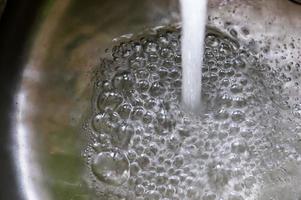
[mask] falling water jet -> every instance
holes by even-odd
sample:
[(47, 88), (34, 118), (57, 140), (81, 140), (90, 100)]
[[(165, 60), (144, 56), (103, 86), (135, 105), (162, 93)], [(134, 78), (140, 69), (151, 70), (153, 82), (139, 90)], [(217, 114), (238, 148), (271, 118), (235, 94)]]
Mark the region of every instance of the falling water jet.
[(182, 84), (182, 103), (185, 108), (190, 112), (198, 113), (201, 109), (201, 104), (202, 72), (201, 70), (203, 59), (205, 29), (207, 18), (207, 0), (180, 0), (181, 7), (182, 21), (182, 69), (183, 73)]

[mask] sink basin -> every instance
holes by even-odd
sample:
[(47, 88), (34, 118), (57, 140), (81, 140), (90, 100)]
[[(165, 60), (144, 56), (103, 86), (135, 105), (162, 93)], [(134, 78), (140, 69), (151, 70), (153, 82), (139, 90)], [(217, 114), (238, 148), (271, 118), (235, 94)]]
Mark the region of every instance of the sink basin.
[[(4, 28), (0, 38), (1, 87), (4, 95), (1, 117), (2, 121), (1, 126), (1, 173), (3, 177), (0, 181), (0, 198), (14, 200), (86, 200), (95, 198), (85, 184), (85, 161), (82, 156), (82, 150), (86, 143), (86, 139), (83, 133), (83, 124), (89, 115), (88, 111), (91, 105), (94, 67), (100, 65), (100, 59), (108, 56), (106, 50), (121, 41), (154, 27), (180, 23), (179, 5), (177, 0), (125, 0), (121, 1), (101, 0), (79, 1), (81, 0), (39, 1), (31, 0), (21, 3), (12, 1), (8, 2), (1, 23)], [(279, 60), (278, 66), (291, 62), (299, 62), (301, 29), (300, 17), (301, 13), (301, 6), (288, 0), (209, 0), (208, 9), (208, 25), (216, 27), (230, 35), (237, 37), (251, 50), (258, 53), (263, 52), (268, 45), (269, 53), (262, 53), (262, 60)], [(287, 90), (288, 95), (298, 97), (300, 93), (299, 88), (288, 85)], [(267, 199), (266, 194), (262, 194), (262, 199)], [(288, 44), (286, 50), (281, 44)], [(277, 193), (272, 188), (268, 192)], [(18, 16), (13, 15), (17, 9)]]

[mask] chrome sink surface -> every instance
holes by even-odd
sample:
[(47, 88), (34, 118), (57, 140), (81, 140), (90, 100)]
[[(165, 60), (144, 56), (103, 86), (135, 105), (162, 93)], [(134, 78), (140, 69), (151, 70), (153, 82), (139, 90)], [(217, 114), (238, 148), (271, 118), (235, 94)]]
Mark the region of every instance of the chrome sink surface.
[[(24, 200), (84, 200), (93, 199), (93, 196), (85, 184), (84, 178), (85, 162), (82, 156), (82, 151), (86, 141), (82, 131), (82, 127), (87, 117), (91, 105), (92, 89), (92, 78), (95, 66), (100, 65), (100, 59), (107, 56), (105, 50), (132, 34), (138, 34), (149, 28), (180, 23), (178, 1), (174, 0), (163, 1), (159, 0), (92, 0), (88, 1), (72, 0), (44, 0), (35, 18), (35, 24), (29, 32), (25, 45), (26, 51), (21, 55), (25, 58), (21, 63), (23, 69), (14, 94), (14, 108), (10, 110), (11, 128), (8, 147), (9, 146), (14, 163), (18, 186), (18, 190)], [(259, 49), (261, 44), (259, 41), (272, 41), (271, 52), (275, 52), (278, 43), (289, 43), (293, 37), (296, 41), (296, 48), (292, 53), (297, 54), (300, 47), (301, 27), (300, 19), (301, 13), (301, 6), (285, 0), (209, 0), (209, 25), (228, 31), (236, 27), (239, 33), (248, 30), (249, 34), (243, 37), (244, 42), (248, 44), (253, 41), (260, 45), (253, 47)], [(275, 54), (271, 53), (268, 58), (273, 59)]]

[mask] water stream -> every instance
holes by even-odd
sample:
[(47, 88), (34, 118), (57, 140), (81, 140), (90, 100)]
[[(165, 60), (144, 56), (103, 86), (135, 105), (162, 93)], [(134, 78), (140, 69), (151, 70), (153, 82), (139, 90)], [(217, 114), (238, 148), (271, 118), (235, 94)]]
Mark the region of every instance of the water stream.
[(202, 70), (201, 70), (203, 59), (204, 44), (205, 30), (207, 18), (207, 0), (181, 0), (182, 26), (182, 71), (183, 75), (182, 80), (182, 102), (184, 106), (189, 111), (196, 112), (200, 110), (201, 102), (201, 90), (202, 86), (201, 82), (202, 74)]

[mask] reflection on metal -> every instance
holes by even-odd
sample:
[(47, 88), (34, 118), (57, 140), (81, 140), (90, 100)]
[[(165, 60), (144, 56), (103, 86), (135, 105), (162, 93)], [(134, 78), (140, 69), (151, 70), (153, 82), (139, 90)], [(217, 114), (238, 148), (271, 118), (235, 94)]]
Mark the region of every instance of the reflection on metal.
[(37, 141), (41, 141), (41, 138), (36, 138), (38, 135), (33, 120), (35, 114), (34, 112), (39, 109), (35, 107), (31, 96), (33, 92), (32, 88), (28, 86), (31, 84), (37, 85), (42, 82), (40, 72), (43, 68), (43, 64), (44, 60), (47, 55), (47, 47), (51, 44), (50, 41), (52, 35), (56, 28), (60, 18), (63, 14), (70, 0), (64, 0), (53, 5), (49, 12), (50, 15), (46, 17), (45, 21), (40, 28), (39, 34), (35, 34), (35, 39), (32, 45), (28, 60), (23, 73), (20, 90), (16, 97), (18, 103), (16, 110), (16, 133), (14, 136), (14, 141), (17, 147), (16, 148), (14, 154), (20, 186), (24, 200), (48, 200), (53, 199), (49, 193), (49, 189), (45, 185), (46, 174), (41, 172), (42, 168), (39, 158), (40, 158), (42, 154), (39, 150), (39, 145)]
[(43, 184), (41, 179), (42, 175), (36, 159), (36, 152), (33, 143), (34, 139), (30, 133), (30, 129), (27, 127), (25, 122), (27, 110), (31, 106), (28, 103), (25, 91), (21, 91), (17, 96), (18, 102), (16, 121), (16, 134), (14, 135), (14, 139), (16, 143), (16, 149), (14, 153), (17, 164), (17, 169), (18, 177), (21, 177), (20, 181), (21, 183), (21, 189), (26, 200), (38, 200), (42, 199), (44, 200), (48, 200), (48, 196), (44, 190)]

